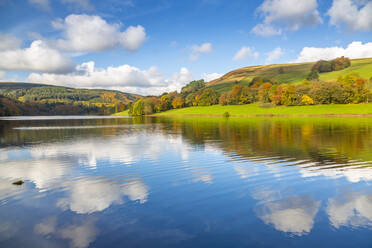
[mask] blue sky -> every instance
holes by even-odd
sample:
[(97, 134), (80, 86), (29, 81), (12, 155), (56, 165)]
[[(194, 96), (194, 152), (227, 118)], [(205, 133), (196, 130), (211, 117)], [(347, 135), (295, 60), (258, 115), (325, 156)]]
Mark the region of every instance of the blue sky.
[(105, 1), (85, 0), (0, 0), (0, 56), (3, 60), (0, 64), (0, 76), (3, 81), (9, 80), (48, 83), (76, 87), (116, 89), (143, 94), (158, 94), (164, 91), (177, 90), (191, 80), (202, 78), (209, 80), (240, 67), (261, 64), (314, 61), (345, 55), (352, 58), (363, 57), (372, 57), (372, 2), (368, 0), (262, 0), (258, 1), (236, 0), (109, 0)]

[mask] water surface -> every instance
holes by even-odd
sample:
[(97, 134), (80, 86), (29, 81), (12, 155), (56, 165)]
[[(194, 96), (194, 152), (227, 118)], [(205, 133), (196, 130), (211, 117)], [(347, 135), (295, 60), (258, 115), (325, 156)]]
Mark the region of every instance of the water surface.
[[(255, 247), (372, 247), (372, 118), (163, 118), (69, 118), (23, 118), (0, 118), (0, 247)], [(16, 180), (24, 180), (24, 185), (12, 185)]]

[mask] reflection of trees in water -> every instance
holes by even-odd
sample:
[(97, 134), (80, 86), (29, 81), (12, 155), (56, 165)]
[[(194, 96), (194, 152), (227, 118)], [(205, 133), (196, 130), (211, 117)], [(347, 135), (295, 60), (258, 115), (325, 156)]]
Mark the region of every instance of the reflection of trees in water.
[(178, 124), (172, 124), (182, 130), (183, 137), (190, 143), (202, 145), (209, 143), (237, 156), (249, 158), (263, 156), (281, 156), (299, 159), (306, 159), (317, 162), (324, 163), (333, 163), (342, 164), (354, 158), (363, 159), (370, 159), (367, 154), (371, 154), (372, 144), (372, 120), (366, 119), (357, 120), (349, 118), (338, 119), (308, 118), (300, 119), (280, 118), (263, 118), (237, 119), (231, 118), (228, 120), (213, 118), (203, 120), (195, 118), (185, 119), (168, 119), (166, 120)]
[[(220, 118), (207, 118), (203, 117), (193, 118), (136, 118), (114, 119), (39, 120), (25, 121), (0, 121), (0, 147), (26, 145), (32, 143), (61, 142), (72, 139), (83, 139), (95, 137), (101, 138), (130, 134), (137, 132), (159, 133), (169, 135), (181, 135), (189, 143), (194, 146), (203, 147), (207, 144), (223, 150), (232, 155), (244, 158), (248, 158), (264, 156), (280, 156), (298, 159), (306, 159), (317, 162), (342, 164), (354, 158), (365, 160), (371, 160), (372, 138), (372, 119), (356, 118), (335, 118), (331, 119), (321, 118), (233, 118), (226, 119)], [(74, 126), (100, 126), (100, 128), (87, 128), (28, 130), (14, 130), (15, 127), (59, 127)]]
[[(0, 147), (13, 146), (20, 146), (38, 143), (65, 142), (64, 141), (98, 137), (111, 137), (120, 134), (126, 134), (131, 133), (134, 131), (141, 131), (145, 130), (152, 131), (156, 126), (151, 126), (131, 125), (134, 124), (141, 124), (145, 121), (141, 118), (113, 118), (111, 119), (82, 119), (38, 120), (26, 120), (0, 121)], [(35, 129), (24, 130), (24, 127), (29, 128), (31, 127)], [(152, 120), (147, 118), (145, 123), (150, 122)], [(16, 131), (14, 128), (22, 128)], [(88, 128), (96, 126), (98, 128)]]

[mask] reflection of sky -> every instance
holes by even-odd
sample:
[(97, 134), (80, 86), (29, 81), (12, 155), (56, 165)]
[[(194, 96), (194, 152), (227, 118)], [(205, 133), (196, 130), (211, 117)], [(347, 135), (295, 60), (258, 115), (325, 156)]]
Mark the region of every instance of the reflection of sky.
[(98, 211), (102, 211), (111, 205), (116, 203), (118, 204), (122, 204), (124, 195), (133, 201), (138, 201), (141, 203), (145, 203), (148, 195), (148, 188), (140, 179), (136, 178), (125, 183), (121, 184), (106, 180), (90, 180), (92, 179), (73, 181), (68, 185), (69, 197), (58, 199), (57, 206), (63, 209), (70, 209), (70, 210), (80, 214), (92, 213)]
[(360, 192), (350, 192), (334, 198), (329, 198), (327, 206), (327, 212), (331, 223), (334, 227), (338, 228), (342, 226), (363, 227), (372, 226), (372, 194), (364, 194)]
[[(312, 190), (316, 187), (325, 187), (326, 183), (339, 180), (352, 184), (361, 184), (372, 179), (372, 169), (359, 167), (363, 163), (353, 162), (354, 166), (339, 168), (334, 164), (328, 165), (279, 157), (236, 158), (220, 149), (211, 141), (196, 149), (184, 140), (181, 135), (166, 135), (157, 131), (152, 133), (148, 132), (134, 132), (127, 135), (120, 135), (101, 138), (89, 138), (52, 143), (36, 144), (24, 147), (9, 147), (0, 151), (0, 203), (17, 196), (31, 192), (42, 198), (51, 194), (53, 199), (48, 201), (52, 213), (37, 219), (33, 226), (34, 233), (41, 237), (62, 239), (72, 247), (83, 248), (93, 244), (102, 230), (99, 220), (119, 208), (152, 208), (154, 203), (160, 204), (145, 214), (152, 217), (162, 214), (166, 223), (176, 223), (175, 217), (169, 217), (164, 209), (178, 210), (180, 215), (192, 212), (196, 225), (200, 224), (198, 218), (203, 218), (208, 225), (208, 230), (219, 230), (225, 222), (213, 219), (223, 216), (230, 210), (241, 207), (249, 210), (250, 215), (245, 217), (247, 222), (255, 217), (264, 226), (277, 232), (291, 234), (297, 237), (310, 234), (316, 225), (316, 217), (324, 204), (330, 224), (334, 227), (372, 227), (372, 198), (369, 194), (355, 193), (329, 197), (330, 193), (325, 192), (320, 194)], [(185, 240), (194, 236), (183, 230), (175, 228), (153, 230), (142, 227), (141, 232), (147, 231), (145, 238), (165, 237), (176, 240)], [(18, 231), (0, 220), (0, 232), (6, 232), (13, 235)], [(249, 198), (247, 206), (229, 205), (229, 200)], [(20, 187), (11, 184), (18, 179), (26, 180), (25, 184)], [(208, 207), (209, 219), (201, 213), (199, 208)], [(137, 212), (132, 210), (134, 217), (130, 223), (138, 223)], [(59, 214), (71, 215), (65, 221)], [(220, 207), (221, 202), (225, 202), (229, 209)], [(322, 181), (323, 185), (315, 185)], [(330, 188), (334, 184), (327, 184)]]
[(314, 224), (314, 218), (318, 210), (320, 205), (320, 201), (316, 201), (310, 197), (305, 195), (306, 196), (296, 196), (283, 199), (279, 201), (270, 201), (258, 206), (256, 210), (259, 218), (263, 220), (266, 224), (273, 225), (276, 230), (291, 233), (300, 236), (306, 234), (310, 232)]
[(41, 235), (50, 235), (58, 237), (69, 241), (70, 247), (79, 248), (83, 248), (88, 247), (90, 243), (94, 241), (99, 232), (99, 231), (95, 224), (95, 220), (91, 218), (86, 219), (83, 223), (69, 225), (63, 228), (57, 227), (57, 222), (58, 220), (56, 216), (46, 218), (39, 223), (35, 225), (34, 230), (35, 233)]
[[(19, 195), (28, 191), (57, 193), (54, 206), (61, 211), (68, 211), (77, 215), (96, 214), (116, 205), (122, 205), (129, 201), (139, 204), (144, 204), (149, 200), (150, 188), (138, 173), (133, 174), (136, 170), (136, 165), (146, 161), (151, 164), (158, 163), (166, 157), (184, 161), (188, 160), (190, 146), (184, 142), (180, 136), (143, 133), (134, 133), (130, 135), (124, 135), (101, 139), (85, 139), (46, 144), (37, 144), (20, 148), (13, 148), (9, 147), (1, 150), (0, 183), (0, 200)], [(99, 233), (95, 219), (88, 219), (78, 222), (74, 221), (65, 223), (61, 222), (61, 218), (54, 216), (43, 219), (34, 225), (34, 233), (41, 236), (64, 240), (69, 243), (70, 247), (82, 248), (87, 247), (94, 241)], [(181, 240), (191, 237), (178, 229), (169, 229), (152, 235), (162, 235), (170, 239)], [(198, 170), (185, 168), (194, 180), (208, 183), (212, 183), (212, 176)], [(6, 222), (1, 222), (0, 232), (7, 232), (11, 236), (17, 232), (11, 232)], [(118, 170), (109, 170), (113, 165), (122, 167), (118, 175), (110, 175)], [(25, 180), (25, 184), (21, 186), (11, 185), (15, 180)], [(8, 237), (1, 233), (0, 237)]]
[[(295, 161), (281, 162), (277, 164), (273, 161), (270, 162), (266, 160), (262, 161), (254, 159), (254, 160), (235, 163), (233, 167), (237, 176), (246, 182), (255, 185), (262, 181), (267, 182), (266, 186), (255, 187), (250, 187), (251, 195), (257, 201), (256, 214), (265, 224), (273, 226), (276, 230), (292, 234), (298, 236), (309, 234), (313, 228), (314, 224), (314, 219), (322, 204), (327, 205), (326, 211), (328, 215), (330, 224), (338, 229), (340, 226), (355, 227), (363, 227), (372, 226), (372, 196), (367, 194), (355, 193), (350, 193), (336, 197), (323, 200), (317, 200), (309, 194), (298, 194), (288, 197), (285, 195), (303, 191), (306, 192), (304, 182), (309, 184), (309, 188), (313, 188), (324, 187), (325, 191), (321, 194), (314, 194), (318, 197), (326, 193), (326, 191), (333, 191), (329, 179), (336, 180), (346, 179), (350, 183), (361, 183), (371, 180), (372, 169), (368, 167), (364, 168), (357, 167), (361, 164), (369, 164), (369, 162), (353, 163), (358, 166), (340, 167), (339, 169), (337, 164), (327, 165), (323, 167), (315, 163), (304, 161)], [(301, 177), (307, 179), (314, 177), (323, 177), (327, 180), (317, 181), (303, 181), (300, 189), (292, 187), (290, 181), (297, 182)]]

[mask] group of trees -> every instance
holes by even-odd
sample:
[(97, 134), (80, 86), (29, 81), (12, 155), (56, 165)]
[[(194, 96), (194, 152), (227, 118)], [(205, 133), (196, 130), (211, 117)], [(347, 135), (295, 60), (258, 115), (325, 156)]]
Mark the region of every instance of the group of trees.
[(219, 101), (220, 105), (242, 104), (253, 103), (258, 101), (264, 103), (271, 103), (277, 105), (284, 105), (288, 106), (320, 104), (333, 104), (361, 103), (370, 101), (372, 97), (372, 92), (368, 89), (370, 83), (354, 73), (352, 73), (345, 76), (340, 76), (336, 82), (326, 82), (312, 81), (312, 82), (305, 80), (300, 84), (295, 85), (263, 83), (257, 87), (257, 85), (250, 86), (234, 85), (230, 92), (224, 93), (220, 96)]
[[(218, 94), (212, 87), (206, 87), (204, 80), (193, 81), (183, 87), (180, 93), (177, 92), (165, 93), (158, 97), (155, 96), (142, 98), (130, 106), (129, 115), (147, 115), (168, 110), (192, 106), (208, 106), (216, 104), (225, 105), (229, 105), (248, 104), (258, 102), (276, 105), (294, 106), (320, 104), (337, 104), (360, 103), (372, 101), (372, 78), (368, 81), (362, 78), (356, 73), (351, 73), (339, 77), (336, 81), (330, 82), (323, 82), (316, 79), (310, 80), (304, 79), (302, 83), (298, 84), (291, 84), (279, 83), (275, 80), (258, 77), (254, 78), (249, 84), (244, 86), (236, 82), (229, 92)], [(331, 61), (333, 66), (340, 68), (341, 65), (348, 67), (350, 62), (347, 58), (342, 57)], [(318, 62), (313, 67), (322, 70), (322, 63)]]
[(190, 82), (187, 86), (183, 87), (180, 93), (176, 92), (165, 93), (158, 97), (152, 96), (143, 98), (137, 101), (129, 107), (129, 114), (137, 116), (138, 115), (147, 115), (168, 110), (186, 107), (195, 106), (208, 106), (213, 105), (218, 103), (218, 95), (214, 89), (206, 87), (204, 80), (197, 80)]
[(352, 64), (351, 63), (350, 59), (342, 56), (342, 57), (327, 61), (328, 60), (321, 60), (315, 63), (312, 68), (310, 73), (308, 74), (307, 79), (308, 80), (318, 80), (319, 78), (319, 73), (329, 72), (342, 70), (350, 66)]

